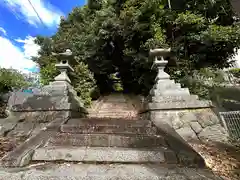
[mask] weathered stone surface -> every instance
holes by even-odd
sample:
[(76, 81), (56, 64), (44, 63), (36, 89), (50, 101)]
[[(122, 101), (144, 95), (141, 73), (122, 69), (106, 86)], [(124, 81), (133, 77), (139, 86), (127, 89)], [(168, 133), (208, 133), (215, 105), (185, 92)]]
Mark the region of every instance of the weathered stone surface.
[(21, 92), (15, 92), (11, 93), (11, 95), (8, 100), (8, 105), (11, 110), (12, 106), (19, 104), (23, 104), (29, 97), (33, 97), (33, 94)]
[[(57, 161), (61, 160), (77, 162), (108, 162), (115, 163), (113, 162), (136, 163), (145, 163), (143, 162), (152, 163), (169, 163), (168, 158), (170, 158), (170, 163), (177, 163), (176, 156), (173, 151), (161, 148), (155, 149), (140, 149), (118, 148), (112, 148), (92, 147), (88, 148), (84, 147), (75, 148), (51, 147), (53, 148), (41, 148), (36, 150), (33, 157), (33, 160), (38, 161)], [(164, 156), (166, 152), (169, 156)]]
[(186, 109), (203, 108), (207, 108), (212, 106), (212, 103), (209, 101), (192, 101), (187, 102), (180, 102), (164, 103), (150, 103), (146, 104), (146, 105), (145, 109), (150, 110), (165, 110), (170, 109), (168, 110), (172, 109), (170, 110), (179, 109)]
[(204, 110), (200, 112), (196, 112), (196, 115), (198, 119), (198, 121), (202, 127), (205, 127), (220, 123), (218, 116), (212, 111), (209, 109), (205, 109), (207, 110)]
[[(220, 136), (223, 138), (218, 138), (224, 140), (224, 142), (228, 139), (228, 135), (223, 127), (222, 127), (217, 115), (209, 108), (202, 108), (204, 109), (182, 110), (171, 110), (151, 111), (148, 113), (151, 120), (155, 122), (159, 122), (158, 128), (163, 130), (164, 126), (159, 124), (165, 124), (166, 123), (177, 131), (181, 137), (186, 140), (195, 139), (195, 140), (202, 139), (204, 138), (202, 137), (210, 137), (208, 138), (209, 140), (211, 136), (215, 141), (216, 137)], [(212, 126), (218, 125), (218, 133), (215, 129), (211, 132), (210, 132), (207, 127)], [(216, 136), (214, 138), (214, 134), (210, 135), (210, 134), (216, 132)], [(201, 133), (200, 138), (196, 135), (200, 133)], [(202, 130), (205, 129), (204, 131)]]
[(191, 101), (198, 100), (198, 96), (196, 95), (188, 95), (186, 96), (155, 96), (151, 98), (151, 101), (154, 102), (164, 103), (169, 102), (175, 102), (184, 101), (182, 102), (187, 101)]
[(25, 121), (23, 122), (19, 122), (16, 126), (14, 130), (14, 131), (9, 132), (8, 135), (10, 137), (22, 137), (20, 136), (28, 137), (32, 132), (35, 127), (36, 123), (36, 122), (34, 123), (33, 121), (27, 122), (29, 121)]
[(52, 121), (57, 118), (63, 118), (65, 117), (67, 113), (66, 112), (68, 111), (32, 111), (26, 112), (27, 111), (23, 112), (15, 112), (13, 113), (16, 119), (21, 119), (26, 121), (30, 121), (38, 123), (48, 123)]
[(0, 179), (5, 180), (5, 179), (20, 180), (120, 180), (118, 179), (125, 180), (183, 180), (221, 180), (221, 178), (214, 176), (213, 173), (208, 170), (204, 169), (184, 168), (174, 166), (144, 165), (140, 164), (138, 165), (120, 165), (112, 164), (114, 165), (109, 165), (77, 164), (62, 164), (58, 165), (50, 164), (44, 165), (36, 165), (28, 170), (18, 172), (14, 172), (0, 171)]
[(189, 89), (187, 88), (182, 88), (180, 89), (169, 89), (165, 91), (161, 92), (161, 95), (165, 96), (165, 95), (169, 96), (174, 95), (180, 95), (178, 96), (184, 95), (182, 96), (186, 95), (190, 95)]
[(47, 126), (48, 123), (41, 123), (37, 124), (33, 131), (32, 130), (31, 136), (34, 136), (38, 134), (43, 128)]
[(101, 147), (125, 147), (134, 148), (155, 147), (159, 147), (166, 146), (166, 144), (163, 137), (161, 136), (154, 136), (136, 135), (132, 135), (128, 134), (124, 135), (104, 134), (74, 134), (60, 133), (50, 139), (48, 143), (50, 146), (50, 144), (54, 146), (80, 146)]
[(103, 117), (110, 118), (131, 118), (135, 120), (137, 120), (138, 116), (137, 118), (138, 114), (134, 112), (127, 111), (125, 112), (97, 112), (89, 114), (88, 117), (94, 117), (105, 118)]
[(86, 134), (90, 133), (95, 134), (93, 133), (104, 134), (144, 134), (148, 135), (152, 134), (156, 134), (156, 128), (151, 127), (147, 127), (141, 126), (143, 127), (136, 126), (135, 127), (134, 124), (131, 126), (127, 126), (121, 125), (123, 126), (115, 125), (107, 125), (103, 126), (99, 125), (63, 125), (61, 128), (61, 132), (70, 133), (86, 133)]
[(32, 157), (34, 153), (34, 150), (30, 149), (32, 150), (30, 150), (25, 154), (23, 155), (20, 161), (19, 166), (22, 167), (29, 165), (31, 160), (32, 160)]
[(96, 105), (92, 106), (89, 110), (88, 118), (89, 117), (99, 117), (120, 118), (133, 118), (137, 119), (138, 118), (138, 114), (141, 108), (141, 101), (140, 97), (136, 96), (127, 95), (123, 94), (109, 94), (111, 95), (104, 96), (100, 101), (100, 106)]
[(197, 135), (196, 134), (192, 129), (190, 126), (186, 126), (188, 127), (184, 127), (177, 130), (176, 131), (183, 139), (187, 141), (189, 140), (198, 139)]
[(31, 94), (21, 102), (14, 102), (14, 104), (12, 104), (11, 109), (14, 111), (33, 110), (41, 110), (60, 109), (69, 108), (70, 105), (67, 103), (70, 101), (68, 96), (61, 95), (57, 96), (43, 95), (39, 95)]
[(149, 120), (132, 120), (121, 118), (77, 118), (79, 119), (75, 118), (77, 119), (70, 119), (67, 123), (67, 125), (72, 125), (89, 126), (94, 126), (92, 125), (101, 126), (117, 126), (134, 127), (151, 127), (152, 122)]
[(160, 85), (155, 85), (154, 89), (152, 89), (152, 94), (156, 96), (156, 95), (161, 94), (162, 96), (164, 92), (174, 89), (176, 91), (180, 91), (178, 90), (182, 91), (181, 86), (180, 84), (158, 84)]
[(17, 125), (17, 124), (16, 120), (15, 122), (10, 122), (4, 123), (0, 125), (0, 136), (4, 136), (7, 132), (9, 132), (14, 129)]
[[(9, 102), (9, 108), (13, 115), (26, 119), (25, 118), (29, 117), (33, 119), (41, 120), (47, 122), (56, 118), (57, 118), (58, 114), (62, 114), (63, 111), (71, 111), (70, 115), (74, 117), (82, 117), (82, 114), (85, 113), (81, 100), (77, 97), (76, 93), (68, 82), (52, 82), (51, 85), (43, 87), (39, 93), (32, 93), (34, 94), (19, 92), (15, 93), (10, 97)], [(50, 115), (50, 118), (46, 117)]]
[(209, 126), (207, 127), (202, 130), (198, 135), (198, 137), (202, 140), (208, 140), (220, 142), (227, 142), (228, 140), (226, 132), (220, 124), (215, 124), (217, 125)]
[(192, 151), (186, 151), (183, 149), (179, 149), (181, 150), (177, 153), (177, 157), (179, 161), (179, 165), (180, 164), (187, 166), (191, 166), (202, 167), (200, 168), (205, 167), (205, 163), (201, 156), (195, 152), (194, 151), (190, 152)]
[[(4, 167), (19, 167), (22, 163), (24, 161), (21, 161), (25, 158), (24, 162), (28, 162), (25, 160), (28, 160), (28, 156), (24, 156), (29, 152), (30, 152), (35, 149), (56, 133), (58, 127), (59, 127), (67, 120), (63, 118), (61, 119), (56, 119), (47, 125), (46, 128), (41, 130), (37, 135), (33, 136), (26, 141), (21, 145), (5, 156), (1, 159), (1, 165)], [(54, 130), (50, 128), (53, 126), (55, 127)]]
[(170, 112), (164, 111), (152, 111), (150, 112), (149, 113), (149, 118), (153, 121), (157, 122), (158, 121), (160, 123), (166, 123), (170, 125), (172, 128), (173, 124), (172, 122), (174, 117), (177, 117), (173, 115), (172, 117), (169, 113)]
[(203, 128), (201, 126), (198, 122), (190, 122), (190, 125), (194, 132), (198, 134), (199, 133), (201, 132)]
[(193, 112), (179, 112), (178, 114), (180, 121), (182, 121), (184, 123), (194, 122), (198, 120), (196, 116)]
[(152, 127), (151, 125), (151, 121), (141, 120), (134, 120), (122, 119), (94, 118), (82, 118), (80, 119), (73, 119), (69, 120), (67, 124), (62, 126), (61, 129), (62, 132), (73, 133), (90, 133), (111, 134), (115, 133), (122, 134), (144, 134), (151, 135), (156, 134), (156, 128)]
[(182, 128), (184, 125), (185, 124), (176, 117), (172, 122), (173, 128), (177, 130), (178, 129)]

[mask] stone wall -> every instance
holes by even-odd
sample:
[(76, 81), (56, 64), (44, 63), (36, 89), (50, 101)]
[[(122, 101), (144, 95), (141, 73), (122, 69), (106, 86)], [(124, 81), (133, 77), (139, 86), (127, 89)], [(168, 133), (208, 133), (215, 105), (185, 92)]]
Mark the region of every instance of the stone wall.
[(149, 118), (153, 120), (154, 118), (158, 121), (163, 123), (167, 123), (171, 127), (185, 140), (189, 142), (190, 141), (200, 140), (203, 141), (212, 141), (227, 142), (228, 140), (228, 135), (226, 131), (223, 127), (220, 121), (220, 119), (211, 108), (205, 108), (203, 109), (193, 109), (173, 110), (169, 110), (153, 111), (148, 113)]
[(75, 92), (70, 84), (66, 82), (53, 82), (49, 85), (45, 86), (37, 93), (30, 94), (30, 93), (19, 92), (15, 93), (9, 98), (8, 107), (9, 111), (9, 115), (16, 117), (19, 119), (29, 119), (31, 118), (37, 121), (42, 122), (49, 122), (57, 118), (61, 118), (78, 117), (84, 116), (86, 112), (81, 101), (77, 96)]

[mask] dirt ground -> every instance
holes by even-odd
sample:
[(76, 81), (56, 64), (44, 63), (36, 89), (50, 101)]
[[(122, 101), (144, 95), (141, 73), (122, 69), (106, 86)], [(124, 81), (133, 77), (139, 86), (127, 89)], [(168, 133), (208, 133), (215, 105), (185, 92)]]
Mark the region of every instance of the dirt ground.
[(201, 144), (192, 143), (191, 145), (205, 160), (207, 166), (212, 169), (212, 170), (215, 174), (220, 176), (226, 180), (239, 180), (240, 178), (240, 143), (235, 143), (231, 146), (219, 143), (215, 143)]
[(0, 159), (6, 154), (14, 149), (25, 141), (26, 139), (25, 137), (13, 138), (4, 137), (0, 137)]

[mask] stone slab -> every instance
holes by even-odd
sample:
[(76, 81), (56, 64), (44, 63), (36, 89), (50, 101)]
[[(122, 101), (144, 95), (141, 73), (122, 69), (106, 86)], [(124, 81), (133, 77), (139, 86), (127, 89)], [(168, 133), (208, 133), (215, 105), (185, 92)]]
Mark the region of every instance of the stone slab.
[(16, 180), (191, 180), (222, 180), (222, 179), (213, 175), (213, 173), (208, 170), (204, 169), (185, 168), (172, 165), (158, 166), (160, 165), (147, 165), (137, 164), (133, 165), (129, 164), (115, 164), (105, 165), (83, 164), (40, 164), (27, 169), (20, 171), (10, 172), (2, 170), (0, 172), (0, 179), (3, 180), (7, 179)]
[(196, 100), (187, 102), (183, 102), (161, 103), (150, 103), (146, 104), (145, 109), (148, 110), (154, 110), (152, 111), (160, 110), (164, 110), (185, 109), (192, 109), (203, 108), (207, 108), (212, 107), (212, 102), (210, 101), (203, 101)]
[(71, 104), (69, 103), (63, 103), (65, 104), (61, 104), (51, 105), (51, 104), (47, 106), (48, 105), (34, 106), (30, 107), (18, 106), (14, 106), (12, 109), (13, 112), (24, 112), (41, 111), (62, 111), (71, 110), (73, 109)]
[(33, 136), (38, 134), (43, 128), (47, 126), (47, 123), (41, 123), (37, 124), (37, 125), (34, 129), (31, 134)]
[(200, 133), (202, 130), (202, 126), (197, 122), (190, 122), (190, 125), (193, 130), (196, 134)]
[(156, 83), (153, 87), (153, 89), (177, 89), (175, 88), (180, 89), (181, 88), (181, 84), (179, 83)]
[(81, 118), (77, 119), (71, 119), (66, 123), (69, 125), (81, 125), (88, 126), (86, 125), (107, 126), (117, 126), (134, 127), (151, 127), (152, 123), (151, 121), (147, 120), (131, 120), (119, 118)]
[(158, 92), (160, 91), (156, 92), (155, 96), (156, 95), (161, 95), (165, 96), (163, 95), (167, 96), (176, 95), (182, 96), (181, 95), (185, 96), (186, 95), (190, 95), (189, 89), (187, 88), (183, 88), (179, 89), (166, 89), (165, 91), (161, 92), (162, 91)]
[(198, 96), (196, 95), (188, 95), (184, 96), (161, 96), (151, 97), (151, 100), (154, 102), (163, 102), (161, 103), (168, 102), (174, 102), (185, 101), (189, 101), (198, 100)]
[[(57, 129), (58, 131), (57, 127), (59, 127), (67, 120), (63, 118), (59, 119), (56, 119), (52, 122), (47, 125), (46, 128), (41, 130), (37, 135), (33, 136), (28, 139), (21, 145), (6, 155), (1, 159), (1, 166), (6, 167), (21, 167), (23, 161), (24, 159), (24, 165), (26, 165), (25, 161), (26, 155), (29, 151), (30, 152), (35, 149), (56, 133)], [(56, 127), (53, 129), (51, 129), (52, 126)]]
[(180, 90), (181, 92), (181, 86), (180, 84), (176, 85), (178, 84), (158, 84), (160, 85), (155, 85), (151, 90), (150, 94), (156, 95), (157, 94), (162, 94), (163, 91), (168, 91), (175, 90), (173, 91)]
[(17, 126), (17, 122), (6, 122), (8, 123), (4, 123), (0, 125), (0, 136), (4, 136), (4, 135), (12, 130)]
[(37, 124), (32, 121), (28, 122), (29, 121), (25, 121), (23, 122), (19, 122), (16, 127), (15, 127), (13, 131), (9, 132), (8, 135), (10, 137), (28, 137), (32, 132), (36, 125), (34, 124)]
[(183, 139), (187, 141), (190, 140), (198, 140), (198, 138), (196, 134), (190, 126), (185, 126), (187, 127), (183, 127), (175, 131), (183, 138)]
[(92, 113), (87, 116), (90, 118), (94, 117), (105, 118), (124, 118), (133, 119), (137, 120), (137, 113), (129, 112), (124, 113), (120, 112), (108, 113), (110, 112), (103, 113), (99, 112), (101, 113), (95, 112), (97, 113)]
[(87, 116), (90, 118), (94, 117), (109, 118), (126, 118), (134, 120), (137, 120), (138, 117), (134, 114), (130, 113), (128, 114), (124, 113), (126, 114), (114, 113), (108, 113), (102, 114), (96, 113), (92, 113)]
[(99, 162), (122, 163), (120, 162), (129, 163), (169, 163), (165, 157), (165, 153), (167, 153), (170, 159), (170, 163), (177, 163), (176, 156), (173, 151), (168, 150), (164, 148), (152, 149), (140, 149), (118, 148), (113, 148), (91, 147), (90, 148), (84, 147), (74, 148), (54, 147), (49, 148), (40, 148), (36, 150), (33, 156), (32, 160), (37, 161), (59, 161), (86, 162)]
[(209, 110), (208, 112), (207, 110), (205, 111), (195, 113), (197, 118), (200, 125), (204, 128), (208, 126), (212, 126), (213, 125), (218, 124), (220, 123), (220, 119), (214, 112)]
[(27, 112), (14, 112), (14, 116), (17, 117), (26, 121), (31, 121), (35, 123), (35, 122), (40, 123), (47, 123), (51, 122), (57, 118), (64, 118), (67, 113), (65, 112), (67, 111), (31, 111)]
[(73, 134), (63, 133), (59, 133), (52, 137), (50, 138), (47, 144), (47, 145), (56, 146), (78, 146), (99, 147), (123, 147), (134, 148), (155, 147), (160, 147), (167, 146), (163, 137), (161, 136), (153, 136), (137, 135), (123, 134), (125, 135), (101, 134)]
[(83, 134), (83, 133), (87, 134), (91, 133), (92, 134), (96, 133), (101, 134), (139, 134), (152, 135), (156, 135), (157, 129), (158, 128), (152, 127), (144, 127), (134, 126), (134, 123), (132, 126), (128, 126), (122, 125), (123, 126), (115, 125), (98, 125), (92, 124), (94, 125), (88, 124), (90, 125), (62, 125), (61, 128), (61, 132), (70, 133), (78, 133)]
[(228, 142), (228, 138), (227, 133), (223, 127), (219, 124), (215, 124), (217, 125), (209, 126), (207, 127), (202, 130), (198, 135), (199, 138), (204, 141), (207, 140), (218, 142)]

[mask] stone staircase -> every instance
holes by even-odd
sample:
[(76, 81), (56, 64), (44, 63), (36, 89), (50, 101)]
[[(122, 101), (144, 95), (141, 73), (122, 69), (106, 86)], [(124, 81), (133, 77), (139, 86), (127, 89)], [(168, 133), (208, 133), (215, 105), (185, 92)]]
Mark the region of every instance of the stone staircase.
[(0, 170), (0, 178), (6, 179), (10, 178), (16, 180), (79, 180), (138, 180), (173, 180), (177, 179), (182, 180), (207, 180), (211, 179), (215, 180), (222, 179), (215, 176), (207, 169), (188, 167), (183, 164), (179, 159), (179, 155), (170, 147), (169, 143), (164, 134), (158, 131), (151, 121), (139, 119), (135, 120), (123, 118), (82, 118), (78, 119), (71, 119), (61, 125), (57, 132), (53, 134), (47, 141), (42, 141), (42, 144), (35, 149), (31, 157), (28, 167), (16, 168), (2, 172)]
[(77, 162), (87, 163), (89, 162), (104, 163), (108, 163), (112, 164), (121, 162), (125, 164), (142, 163), (177, 163), (176, 155), (168, 146), (163, 136), (157, 134), (157, 130), (150, 121), (118, 119), (96, 118), (83, 118), (81, 119), (71, 119), (66, 124), (62, 125), (58, 133), (50, 138), (45, 145), (36, 149), (32, 159), (33, 163), (45, 161), (52, 162), (58, 161)]
[(116, 94), (112, 95), (108, 95), (101, 98), (95, 102), (94, 102), (92, 107), (88, 109), (88, 117), (91, 118), (91, 117), (96, 118), (123, 118), (136, 120), (139, 119), (138, 114), (138, 109), (136, 109), (135, 104), (136, 103), (130, 101), (132, 100), (127, 96), (122, 95), (124, 94)]
[[(177, 179), (182, 180), (187, 180), (191, 179), (195, 180), (222, 179), (215, 176), (204, 166), (204, 162), (197, 153), (183, 143), (165, 134), (150, 121), (138, 115), (130, 116), (126, 116), (123, 112), (135, 112), (140, 111), (127, 98), (121, 95), (104, 97), (97, 101), (89, 111), (88, 117), (75, 119), (73, 118), (67, 120), (61, 119), (52, 122), (36, 136), (29, 139), (21, 146), (2, 159), (2, 166), (9, 168), (5, 170), (0, 169), (0, 179), (29, 180), (105, 180), (173, 180)], [(118, 108), (112, 108), (113, 106)]]

